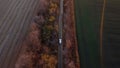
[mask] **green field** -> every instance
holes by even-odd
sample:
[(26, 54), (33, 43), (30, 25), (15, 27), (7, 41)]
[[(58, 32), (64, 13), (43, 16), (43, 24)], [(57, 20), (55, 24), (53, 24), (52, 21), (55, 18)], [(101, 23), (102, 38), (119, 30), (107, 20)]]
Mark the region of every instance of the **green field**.
[(76, 23), (77, 35), (79, 50), (80, 60), (81, 64), (81, 68), (100, 68), (100, 51), (99, 38), (100, 22), (101, 18), (102, 4), (103, 2), (99, 0), (75, 0), (75, 11)]

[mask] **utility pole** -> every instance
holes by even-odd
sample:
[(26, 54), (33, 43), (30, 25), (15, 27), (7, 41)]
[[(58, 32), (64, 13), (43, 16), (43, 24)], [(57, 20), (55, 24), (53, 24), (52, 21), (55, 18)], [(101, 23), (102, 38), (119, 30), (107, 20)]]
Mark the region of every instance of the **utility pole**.
[(59, 25), (58, 23), (59, 29), (59, 39), (58, 52), (58, 68), (63, 68), (63, 35), (62, 37), (63, 33), (63, 10), (64, 0), (60, 0), (60, 4), (59, 11), (60, 11), (59, 16), (59, 23), (58, 21)]

